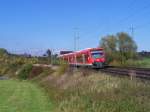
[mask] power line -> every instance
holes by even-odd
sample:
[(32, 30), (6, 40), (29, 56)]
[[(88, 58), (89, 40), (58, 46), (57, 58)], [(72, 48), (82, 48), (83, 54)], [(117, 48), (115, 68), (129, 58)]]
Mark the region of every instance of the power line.
[(133, 10), (135, 8), (133, 7), (137, 2), (137, 0), (132, 0), (127, 8), (127, 10)]
[[(134, 16), (138, 15), (147, 9), (148, 9), (150, 4), (149, 3), (144, 6), (141, 6), (143, 7), (136, 9), (138, 8), (136, 8), (132, 6), (136, 6), (137, 2), (137, 0), (133, 0), (133, 2), (132, 0), (130, 4), (127, 9), (127, 10), (131, 11), (131, 10), (134, 12), (128, 15), (124, 18), (123, 18), (119, 21), (117, 21), (117, 23), (122, 24), (132, 19), (133, 19)], [(135, 30), (138, 28), (136, 27), (132, 25), (131, 24), (130, 28), (125, 27), (127, 28), (125, 29), (130, 29), (132, 37), (134, 37), (135, 33)], [(83, 41), (85, 42), (81, 44), (84, 45), (82, 44), (89, 43), (89, 45), (91, 41), (89, 39), (85, 41)], [(108, 29), (108, 26), (104, 27), (106, 28), (103, 28), (103, 30), (97, 29), (101, 32), (105, 30), (104, 29)], [(78, 41), (76, 40), (78, 39), (74, 39), (74, 42)], [(93, 36), (89, 36), (92, 37), (93, 39)], [(76, 47), (76, 44), (75, 45)]]
[(139, 25), (136, 26), (137, 29), (141, 29), (146, 27), (150, 25), (150, 20), (149, 22)]
[[(133, 17), (140, 14), (141, 13), (145, 10), (149, 8), (150, 8), (150, 3), (141, 8), (137, 10), (134, 10), (134, 12), (126, 17), (119, 21), (120, 24), (124, 23), (128, 21)], [(134, 8), (133, 6), (132, 10)]]
[[(136, 0), (132, 0), (129, 6), (128, 5), (128, 10), (130, 10), (134, 9), (133, 5), (136, 5), (137, 1), (136, 3)], [(122, 24), (122, 20), (125, 21), (123, 20), (127, 21), (128, 19), (129, 18), (133, 15), (128, 15), (130, 16), (125, 17), (125, 19), (120, 20), (121, 25)], [(130, 26), (131, 33), (133, 37), (134, 35), (134, 30), (135, 30), (132, 26), (132, 29)], [(109, 28), (111, 27), (106, 26), (105, 29), (104, 27), (102, 31), (101, 29), (101, 32), (105, 30), (111, 29)], [(107, 24), (108, 24), (108, 23), (107, 22)], [(109, 31), (107, 31), (107, 32), (108, 32)], [(93, 37), (92, 36), (92, 38), (93, 38)], [(87, 42), (87, 41), (86, 40), (86, 42)]]

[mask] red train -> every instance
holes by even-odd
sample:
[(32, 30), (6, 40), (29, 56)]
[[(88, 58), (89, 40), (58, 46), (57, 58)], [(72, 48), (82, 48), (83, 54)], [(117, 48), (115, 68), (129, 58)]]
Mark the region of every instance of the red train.
[(105, 63), (105, 54), (103, 50), (103, 48), (89, 48), (84, 50), (73, 52), (71, 52), (66, 54), (62, 54), (58, 57), (61, 59), (65, 61), (71, 65), (76, 66), (84, 66), (96, 68), (103, 68)]

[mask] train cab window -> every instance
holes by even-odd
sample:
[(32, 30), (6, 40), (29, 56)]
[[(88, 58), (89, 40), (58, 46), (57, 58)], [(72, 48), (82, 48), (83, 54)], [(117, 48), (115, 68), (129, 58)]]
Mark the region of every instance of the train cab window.
[(93, 51), (91, 52), (92, 58), (94, 58), (95, 59), (103, 57), (104, 53), (101, 51)]

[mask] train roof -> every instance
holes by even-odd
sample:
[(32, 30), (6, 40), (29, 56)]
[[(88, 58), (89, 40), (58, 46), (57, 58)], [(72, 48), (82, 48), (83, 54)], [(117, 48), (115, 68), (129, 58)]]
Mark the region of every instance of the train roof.
[(102, 50), (104, 49), (102, 48), (86, 48), (86, 49), (78, 51), (77, 51), (71, 53), (59, 55), (59, 57), (64, 56), (72, 55), (76, 53), (83, 53), (89, 51)]

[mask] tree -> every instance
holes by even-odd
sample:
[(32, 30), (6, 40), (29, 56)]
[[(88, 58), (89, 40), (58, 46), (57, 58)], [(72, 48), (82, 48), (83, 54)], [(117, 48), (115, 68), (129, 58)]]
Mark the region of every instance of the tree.
[(127, 34), (127, 33), (122, 32), (117, 34), (117, 38), (118, 42), (117, 43), (119, 52), (121, 56), (120, 55), (121, 59), (122, 64), (123, 63), (127, 60), (131, 58), (134, 58), (136, 54), (137, 50), (137, 46), (135, 42), (132, 38), (132, 37)]
[(47, 56), (50, 57), (51, 57), (52, 53), (50, 49), (49, 48), (46, 52)]
[(137, 46), (135, 42), (132, 38), (132, 37), (127, 34), (128, 33), (120, 32), (122, 33), (118, 33), (115, 35), (109, 35), (102, 38), (100, 42), (100, 47), (103, 47), (106, 53), (106, 58), (108, 63), (109, 63), (113, 61), (120, 61), (122, 64), (126, 62), (125, 61), (129, 59), (133, 59), (135, 57), (137, 49)]
[(103, 37), (100, 42), (100, 47), (104, 48), (106, 54), (106, 58), (108, 63), (112, 61), (113, 61), (113, 60), (115, 56), (115, 54), (117, 50), (117, 43), (116, 45), (117, 41), (117, 40), (115, 36), (113, 35), (110, 35)]
[(48, 57), (48, 62), (51, 63), (52, 62), (51, 57), (52, 59), (52, 53), (50, 49), (49, 48), (46, 52), (46, 53)]
[(2, 48), (0, 48), (0, 55), (7, 54), (8, 54), (8, 51), (6, 49)]

